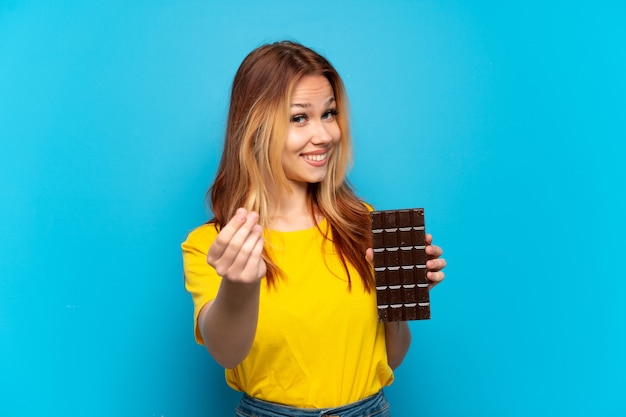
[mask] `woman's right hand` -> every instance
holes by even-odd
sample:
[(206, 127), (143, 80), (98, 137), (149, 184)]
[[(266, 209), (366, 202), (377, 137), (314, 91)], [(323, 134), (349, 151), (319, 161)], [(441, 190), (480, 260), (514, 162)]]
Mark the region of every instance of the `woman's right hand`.
[(208, 350), (217, 362), (226, 368), (235, 368), (247, 355), (254, 340), (258, 320), (260, 281), (265, 276), (267, 268), (262, 256), (264, 244), (262, 227), (258, 223), (259, 217), (258, 213), (239, 208), (234, 216), (221, 230), (208, 251), (207, 261), (223, 279), (216, 298), (206, 303), (199, 313), (198, 322), (203, 339)]
[(209, 249), (207, 256), (207, 261), (221, 277), (231, 282), (246, 283), (257, 283), (265, 276), (267, 269), (265, 262), (262, 257), (264, 243), (262, 227), (258, 224), (259, 214), (253, 211), (248, 212), (243, 208), (239, 208), (232, 219), (224, 226)]

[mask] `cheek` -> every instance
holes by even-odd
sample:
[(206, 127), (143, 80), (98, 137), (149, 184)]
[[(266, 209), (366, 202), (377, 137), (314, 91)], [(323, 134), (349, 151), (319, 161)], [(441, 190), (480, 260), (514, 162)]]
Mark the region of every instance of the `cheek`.
[(294, 152), (299, 151), (306, 142), (306, 138), (301, 131), (295, 130), (290, 130), (288, 134), (287, 139), (285, 142), (284, 149), (285, 152)]
[(334, 142), (336, 143), (340, 141), (341, 137), (341, 131), (338, 125), (339, 124), (334, 124), (334, 125), (331, 131), (329, 132), (332, 137)]

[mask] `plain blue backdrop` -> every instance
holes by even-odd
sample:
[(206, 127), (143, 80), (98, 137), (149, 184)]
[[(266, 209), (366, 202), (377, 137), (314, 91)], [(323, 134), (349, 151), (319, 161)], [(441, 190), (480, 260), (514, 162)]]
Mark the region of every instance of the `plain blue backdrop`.
[(209, 217), (202, 199), (218, 163), (231, 78), (247, 53), (264, 42), (286, 39), (300, 41), (326, 55), (342, 74), (350, 96), (356, 159), (350, 178), (360, 195), (379, 209), (425, 206), (428, 226), (449, 262), (446, 282), (432, 292), (432, 321), (412, 322), (413, 345), (388, 392), (395, 417), (626, 416), (626, 317), (624, 259), (624, 169), (626, 129), (626, 8), (622, 2), (375, 1), (290, 2), (286, 1), (74, 1), (0, 0), (0, 416), (228, 417), (240, 396), (225, 385), (222, 371), (193, 339), (191, 298), (184, 290), (179, 245), (189, 231)]

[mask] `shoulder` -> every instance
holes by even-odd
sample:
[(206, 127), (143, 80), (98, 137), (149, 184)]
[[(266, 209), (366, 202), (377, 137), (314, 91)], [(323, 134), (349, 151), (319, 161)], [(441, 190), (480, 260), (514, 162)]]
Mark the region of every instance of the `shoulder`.
[(362, 202), (362, 203), (366, 208), (368, 212), (371, 212), (375, 210), (373, 206), (367, 202), (363, 201)]
[(219, 232), (219, 228), (216, 223), (209, 222), (211, 223), (206, 223), (194, 229), (187, 235), (186, 240), (182, 244), (182, 248), (187, 250), (195, 248), (203, 248), (205, 251), (215, 239)]

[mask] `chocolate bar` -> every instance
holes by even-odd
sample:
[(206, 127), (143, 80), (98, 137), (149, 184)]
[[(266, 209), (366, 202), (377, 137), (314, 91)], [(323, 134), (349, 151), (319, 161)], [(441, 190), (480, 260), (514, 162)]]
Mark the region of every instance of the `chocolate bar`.
[(374, 259), (374, 271), (375, 275), (379, 321), (384, 322), (430, 319), (430, 306), (426, 262), (428, 258), (425, 251), (426, 246), (424, 212), (422, 208), (409, 209), (376, 211), (371, 212)]

